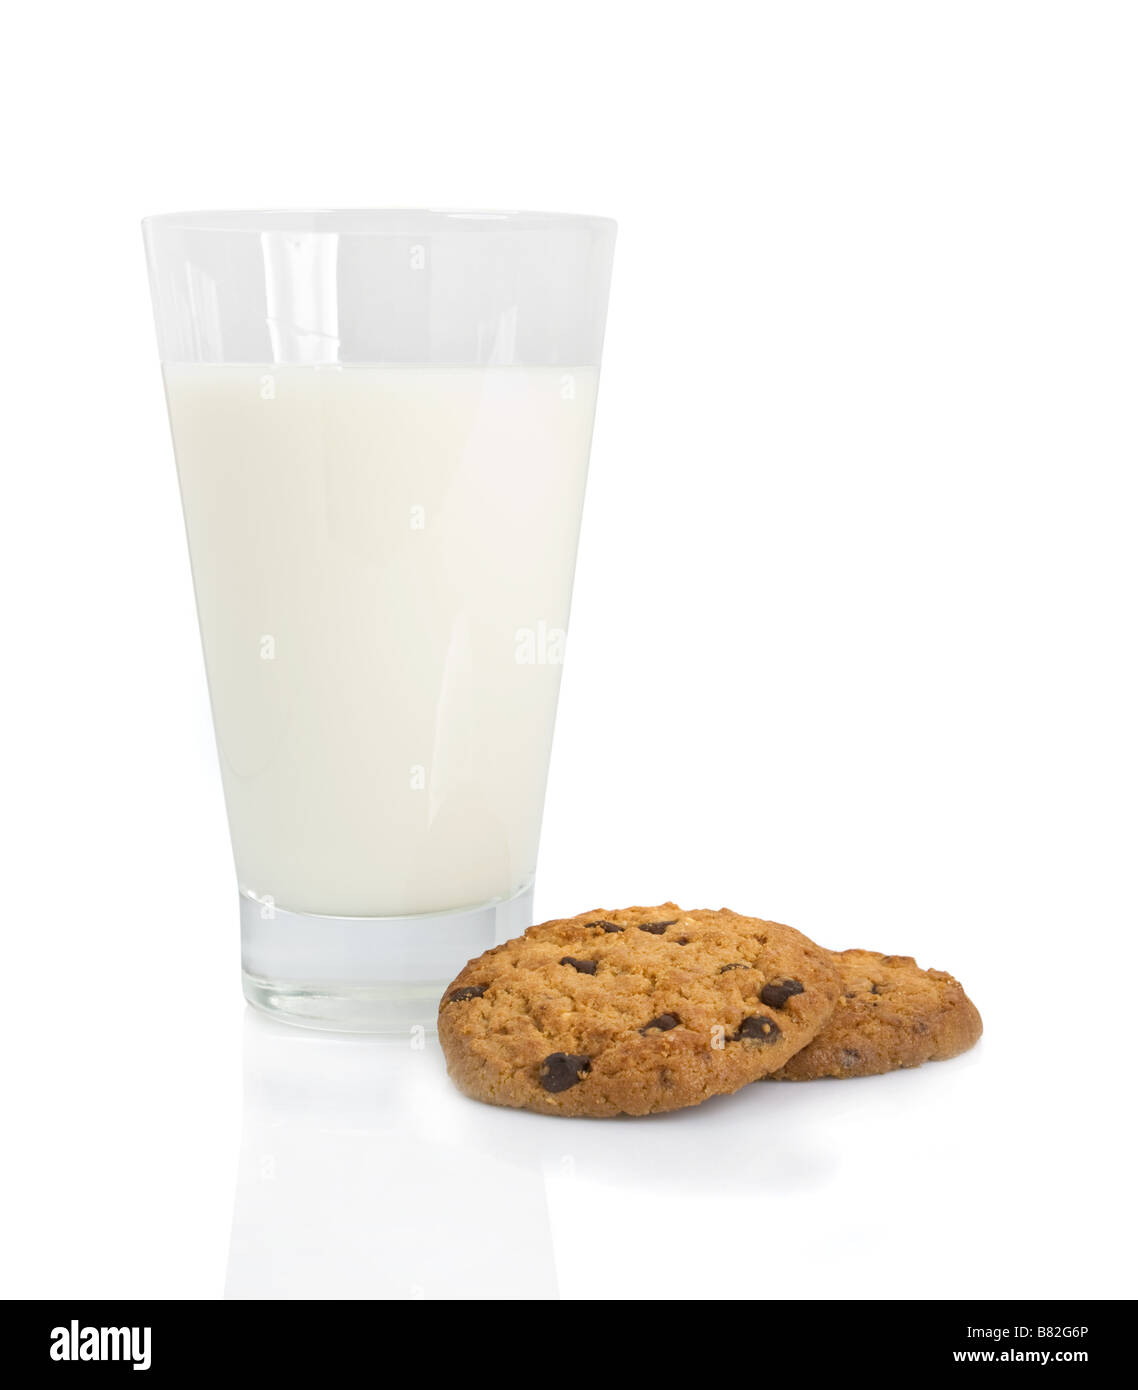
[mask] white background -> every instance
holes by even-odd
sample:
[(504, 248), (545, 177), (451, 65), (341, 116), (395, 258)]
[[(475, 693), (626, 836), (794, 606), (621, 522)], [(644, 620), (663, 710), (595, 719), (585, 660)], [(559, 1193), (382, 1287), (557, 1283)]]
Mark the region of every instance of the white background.
[[(751, 1297), (1132, 1296), (1136, 786), (1135, 506), (1138, 241), (1135, 7), (1105, 3), (506, 4), (196, 3), (24, 7), (0, 58), (5, 139), (3, 637), (3, 1291), (9, 1295), (218, 1297), (230, 1293)], [(433, 1040), (427, 1048), (309, 1036), (247, 1016), (239, 991), (236, 901), (137, 220), (177, 208), (306, 205), (527, 207), (611, 214), (620, 224), (601, 396), (539, 876), (540, 916), (670, 898), (788, 920), (827, 944), (905, 952), (960, 976), (986, 1017), (983, 1043), (963, 1059), (881, 1079), (753, 1090), (649, 1122), (566, 1122), (480, 1108), (450, 1090)]]

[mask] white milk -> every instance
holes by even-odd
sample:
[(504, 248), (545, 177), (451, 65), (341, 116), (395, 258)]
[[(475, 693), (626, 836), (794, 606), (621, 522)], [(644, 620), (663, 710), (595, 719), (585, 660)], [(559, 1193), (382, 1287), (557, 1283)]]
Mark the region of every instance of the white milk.
[(290, 911), (343, 915), (399, 915), (457, 908), (511, 895), (533, 877), (596, 393), (595, 369), (172, 365), (164, 369), (229, 819), (241, 888)]

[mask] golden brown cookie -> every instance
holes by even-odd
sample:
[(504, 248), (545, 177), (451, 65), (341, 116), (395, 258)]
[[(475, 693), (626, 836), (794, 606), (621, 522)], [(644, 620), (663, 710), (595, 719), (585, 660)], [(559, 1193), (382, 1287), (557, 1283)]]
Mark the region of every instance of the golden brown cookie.
[(470, 962), (445, 991), (439, 1013), (439, 1035), (453, 1082), (466, 1094), (484, 1102), (566, 1116), (644, 1115), (698, 1104), (712, 1096), (732, 1092), (782, 1066), (819, 1031), (833, 1010), (838, 992), (838, 975), (826, 952), (790, 927), (742, 916), (729, 910), (687, 912), (667, 902), (659, 906), (590, 912), (541, 924)]
[(770, 1079), (777, 1080), (806, 1080), (828, 1077), (868, 1076), (920, 1065), (929, 1060), (947, 1060), (970, 1048), (982, 1034), (982, 1019), (957, 980), (943, 971), (920, 969), (913, 958), (859, 950), (831, 953), (841, 979), (841, 994), (834, 1012), (819, 1034)]

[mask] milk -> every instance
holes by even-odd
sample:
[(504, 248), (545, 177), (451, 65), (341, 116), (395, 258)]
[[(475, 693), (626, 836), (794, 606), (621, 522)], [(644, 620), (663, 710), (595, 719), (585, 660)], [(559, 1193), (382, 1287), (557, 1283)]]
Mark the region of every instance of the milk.
[(534, 875), (596, 393), (595, 368), (175, 365), (164, 369), (213, 713), (238, 878), (242, 891), (288, 911), (348, 916), (406, 915), (472, 906), (512, 895)]

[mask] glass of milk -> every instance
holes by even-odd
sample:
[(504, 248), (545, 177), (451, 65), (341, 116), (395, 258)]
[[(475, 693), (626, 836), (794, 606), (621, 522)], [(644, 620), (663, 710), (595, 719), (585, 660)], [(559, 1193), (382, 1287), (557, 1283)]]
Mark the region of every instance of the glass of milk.
[(255, 1005), (293, 1023), (358, 1031), (399, 1031), (432, 1023), (440, 991), (467, 959), (528, 925), (591, 435), (615, 231), (608, 219), (517, 212), (305, 211), (198, 213), (147, 218), (144, 233), (212, 710), (238, 882), (245, 996)]

